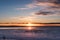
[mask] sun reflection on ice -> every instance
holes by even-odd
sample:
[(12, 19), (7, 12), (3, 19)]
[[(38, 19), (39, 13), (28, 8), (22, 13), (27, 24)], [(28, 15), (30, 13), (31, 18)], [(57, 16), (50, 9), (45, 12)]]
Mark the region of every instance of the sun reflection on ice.
[(33, 30), (35, 28), (31, 27), (27, 27), (28, 30)]

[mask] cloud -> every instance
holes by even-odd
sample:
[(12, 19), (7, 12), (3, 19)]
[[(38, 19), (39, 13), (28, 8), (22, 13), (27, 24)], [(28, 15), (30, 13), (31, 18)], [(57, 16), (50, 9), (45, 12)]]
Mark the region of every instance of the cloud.
[(56, 4), (60, 4), (60, 0), (34, 0), (38, 3), (49, 3)]
[(26, 7), (31, 8), (36, 8), (37, 6), (36, 5), (32, 3), (33, 4), (27, 4)]
[(37, 12), (31, 13), (34, 15), (60, 15), (60, 0), (34, 0), (32, 3), (28, 4), (26, 4), (24, 8), (18, 8), (16, 9), (21, 10), (32, 9), (40, 7), (40, 10)]
[(38, 12), (32, 13), (35, 15), (60, 15), (60, 9), (58, 9), (49, 8), (41, 10), (39, 10)]
[(60, 0), (53, 0), (53, 3), (58, 4), (60, 5)]
[(33, 4), (26, 4), (25, 7), (21, 8), (15, 8), (18, 10), (24, 10), (36, 8), (37, 6)]
[(47, 7), (48, 8), (49, 7), (56, 8), (60, 8), (60, 0), (34, 0), (36, 1), (35, 5)]
[(32, 14), (37, 15), (60, 15), (60, 0), (35, 0), (36, 3), (34, 4), (37, 6), (43, 6), (44, 9), (39, 10), (39, 11)]
[(35, 13), (35, 15), (50, 15), (54, 12), (37, 12), (39, 13)]
[(27, 8), (15, 8), (18, 10), (25, 10), (29, 8)]
[(25, 20), (29, 20), (35, 18), (34, 16), (20, 16), (16, 17), (10, 17), (10, 19), (15, 20), (19, 20), (20, 21)]

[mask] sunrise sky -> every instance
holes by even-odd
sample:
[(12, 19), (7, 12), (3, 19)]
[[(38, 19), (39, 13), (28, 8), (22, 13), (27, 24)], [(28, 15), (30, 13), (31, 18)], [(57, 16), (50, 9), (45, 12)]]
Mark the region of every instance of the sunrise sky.
[(32, 22), (37, 23), (52, 23), (50, 22), (54, 23), (58, 22), (56, 23), (60, 22), (60, 0), (0, 0), (0, 23), (25, 23), (30, 22), (34, 23)]

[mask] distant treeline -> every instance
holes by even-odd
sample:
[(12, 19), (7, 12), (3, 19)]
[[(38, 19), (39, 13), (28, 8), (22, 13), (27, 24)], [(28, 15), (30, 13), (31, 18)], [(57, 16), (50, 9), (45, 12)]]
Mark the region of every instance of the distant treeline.
[[(60, 22), (58, 23), (31, 23), (34, 24), (60, 24)], [(0, 23), (1, 24), (29, 24), (27, 23)]]

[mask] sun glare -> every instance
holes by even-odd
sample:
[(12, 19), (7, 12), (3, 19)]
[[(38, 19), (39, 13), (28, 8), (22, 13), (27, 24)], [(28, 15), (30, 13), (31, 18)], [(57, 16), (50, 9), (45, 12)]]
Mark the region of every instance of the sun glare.
[(33, 26), (33, 24), (29, 23), (28, 22), (27, 26)]

